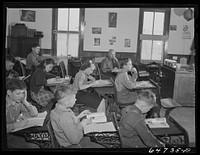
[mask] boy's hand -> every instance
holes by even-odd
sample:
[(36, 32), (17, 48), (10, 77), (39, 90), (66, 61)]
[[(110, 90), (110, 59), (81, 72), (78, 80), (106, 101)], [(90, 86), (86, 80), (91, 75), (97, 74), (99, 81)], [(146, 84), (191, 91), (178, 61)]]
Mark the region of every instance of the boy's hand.
[(85, 116), (87, 116), (85, 115), (92, 113), (88, 110), (85, 110), (83, 111), (77, 116), (79, 119)]
[(14, 126), (16, 128), (24, 127), (29, 124), (27, 123), (30, 122), (26, 119), (22, 120), (20, 120), (20, 121), (15, 123)]

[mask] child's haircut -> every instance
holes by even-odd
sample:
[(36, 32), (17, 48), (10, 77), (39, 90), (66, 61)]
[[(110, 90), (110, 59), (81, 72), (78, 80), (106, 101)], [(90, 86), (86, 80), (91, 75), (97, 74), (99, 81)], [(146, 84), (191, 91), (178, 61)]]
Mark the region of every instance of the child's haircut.
[(154, 93), (150, 90), (141, 90), (138, 95), (138, 99), (141, 100), (146, 101), (147, 104), (148, 102), (149, 106), (156, 106), (156, 97)]
[(37, 67), (40, 68), (44, 69), (45, 67), (45, 65), (51, 64), (55, 65), (55, 63), (54, 59), (50, 58), (45, 58), (47, 59), (43, 59)]
[(54, 95), (56, 100), (60, 100), (61, 99), (67, 95), (71, 95), (76, 93), (75, 89), (73, 89), (73, 85), (69, 85), (65, 84), (64, 85), (60, 85), (57, 87)]
[(120, 65), (121, 69), (124, 65), (128, 65), (126, 64), (132, 59), (128, 58), (122, 58), (120, 61)]
[(12, 91), (12, 92), (16, 90), (17, 89), (22, 90), (27, 89), (26, 83), (22, 80), (21, 80), (18, 78), (10, 78), (12, 79), (8, 79), (6, 82), (6, 89)]
[(95, 60), (91, 60), (89, 59), (85, 61), (84, 61), (80, 69), (80, 70), (84, 70), (92, 66), (93, 63), (94, 65), (93, 61)]

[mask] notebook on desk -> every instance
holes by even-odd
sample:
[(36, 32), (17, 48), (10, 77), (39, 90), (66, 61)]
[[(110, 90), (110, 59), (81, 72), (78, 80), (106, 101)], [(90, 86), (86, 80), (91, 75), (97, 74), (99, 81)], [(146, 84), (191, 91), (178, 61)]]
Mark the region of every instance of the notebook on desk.
[[(35, 126), (43, 126), (43, 124), (47, 114), (46, 110), (45, 112), (40, 113), (39, 112), (37, 117), (33, 117), (27, 118), (28, 122), (28, 124), (26, 126), (22, 127), (16, 128), (13, 130), (11, 131), (14, 132), (24, 129)], [(21, 121), (19, 120), (23, 118), (24, 120), (24, 116), (20, 115), (17, 121)]]

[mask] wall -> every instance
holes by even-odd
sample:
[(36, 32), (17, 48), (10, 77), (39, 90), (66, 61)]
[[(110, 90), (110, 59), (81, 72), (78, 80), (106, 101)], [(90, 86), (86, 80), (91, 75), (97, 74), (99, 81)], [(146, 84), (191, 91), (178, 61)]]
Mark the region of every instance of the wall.
[[(24, 23), (27, 27), (31, 29), (35, 29), (38, 31), (42, 31), (44, 36), (41, 40), (41, 48), (44, 49), (51, 49), (51, 41), (52, 33), (51, 35), (52, 25), (52, 9), (44, 8), (39, 9), (33, 8), (8, 8), (7, 11), (7, 21), (6, 25), (8, 29), (6, 29), (6, 35), (7, 37), (9, 33), (10, 35), (10, 29), (11, 25), (15, 25), (17, 23)], [(35, 22), (28, 22), (20, 21), (20, 10), (29, 10), (36, 11), (36, 18)], [(7, 46), (7, 41), (5, 46), (6, 48)]]
[[(139, 8), (102, 8), (100, 11), (99, 8), (86, 8), (85, 15), (85, 19), (86, 23), (84, 31), (84, 45), (83, 50), (79, 55), (87, 57), (91, 55), (94, 56), (98, 56), (105, 55), (107, 50), (110, 48), (114, 48), (120, 53), (119, 57), (124, 57), (128, 55), (130, 57), (135, 57), (137, 46), (138, 25), (139, 13)], [(176, 55), (190, 55), (190, 47), (194, 33), (194, 19), (188, 22), (181, 16), (177, 16), (174, 11), (174, 8), (172, 8), (171, 13), (170, 25), (174, 25), (177, 27), (175, 31), (171, 30), (170, 29), (169, 36), (168, 46), (167, 50), (169, 55), (175, 54)], [(44, 36), (41, 41), (41, 45), (42, 49), (51, 49), (51, 40), (52, 34), (51, 36), (52, 24), (52, 8), (46, 9), (22, 8), (25, 10), (31, 10), (36, 11), (36, 22), (26, 22), (20, 21), (20, 17), (19, 13), (22, 9), (18, 8), (11, 8), (13, 9), (8, 8), (7, 13), (7, 27), (16, 23), (24, 23), (30, 28), (36, 29), (43, 32)], [(108, 28), (108, 12), (117, 12), (117, 28)], [(188, 25), (191, 36), (191, 39), (182, 39), (183, 29), (183, 25)], [(101, 47), (93, 47), (93, 38), (97, 37), (101, 38)], [(91, 29), (93, 27), (102, 27), (102, 34), (92, 34)], [(125, 38), (131, 38), (131, 48), (123, 48)], [(108, 40), (114, 36), (116, 36), (116, 42), (112, 45), (108, 45)], [(6, 30), (6, 37), (8, 34), (9, 29)]]
[[(119, 52), (127, 52), (136, 53), (137, 45), (138, 26), (139, 16), (139, 8), (86, 8), (85, 11), (85, 17), (84, 38), (84, 46), (83, 50), (86, 51), (107, 51), (111, 48), (112, 48)], [(117, 22), (116, 27), (108, 27), (108, 16), (109, 12), (113, 12), (117, 13)], [(102, 28), (102, 33), (100, 34), (93, 34), (92, 32), (92, 28), (94, 27), (98, 27)], [(94, 38), (100, 38), (100, 46), (94, 46)], [(130, 39), (130, 47), (124, 47), (125, 41), (125, 39)], [(109, 44), (109, 40), (115, 40), (112, 45)]]
[[(194, 36), (194, 17), (192, 20), (188, 21), (185, 20), (183, 16), (183, 11), (187, 8), (172, 8), (171, 11), (170, 25), (176, 26), (176, 30), (170, 30), (169, 32), (168, 49), (168, 54), (188, 55), (190, 54), (190, 47), (192, 43), (192, 40)], [(184, 32), (183, 29), (187, 24), (189, 35), (190, 33), (191, 37), (190, 39), (182, 39), (183, 35), (184, 35), (183, 32)]]

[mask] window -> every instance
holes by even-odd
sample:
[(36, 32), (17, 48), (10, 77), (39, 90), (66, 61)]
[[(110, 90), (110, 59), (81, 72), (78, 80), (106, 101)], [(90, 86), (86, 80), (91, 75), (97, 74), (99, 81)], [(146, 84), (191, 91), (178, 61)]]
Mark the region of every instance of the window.
[(151, 62), (157, 62), (161, 63), (162, 62), (165, 55), (165, 49), (167, 38), (168, 33), (168, 29), (167, 25), (169, 24), (168, 18), (169, 20), (169, 9), (148, 9), (142, 8), (140, 11), (140, 19), (139, 32), (139, 51), (138, 49), (139, 53), (138, 52), (140, 62), (146, 63)]
[(59, 8), (53, 10), (53, 22), (54, 20), (53, 27), (53, 48), (54, 52), (53, 54), (57, 56), (68, 56), (77, 57), (79, 56), (80, 38), (81, 33), (80, 26), (80, 8)]

